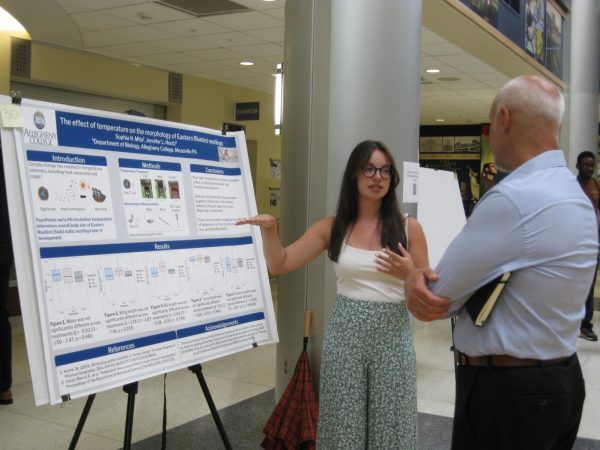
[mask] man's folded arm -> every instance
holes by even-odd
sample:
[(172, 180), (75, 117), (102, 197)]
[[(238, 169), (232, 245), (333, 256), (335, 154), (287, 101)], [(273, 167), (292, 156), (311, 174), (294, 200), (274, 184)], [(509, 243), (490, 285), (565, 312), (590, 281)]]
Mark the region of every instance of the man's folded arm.
[(520, 215), (510, 200), (501, 193), (494, 191), (488, 193), (476, 207), (473, 213), (465, 226), (449, 246), (435, 269), (440, 280), (428, 283), (430, 288), (435, 295), (449, 298), (451, 302), (449, 315), (456, 314), (467, 300), (478, 288), (507, 271), (514, 270), (522, 259), (524, 246), (522, 227), (514, 225), (520, 223)]

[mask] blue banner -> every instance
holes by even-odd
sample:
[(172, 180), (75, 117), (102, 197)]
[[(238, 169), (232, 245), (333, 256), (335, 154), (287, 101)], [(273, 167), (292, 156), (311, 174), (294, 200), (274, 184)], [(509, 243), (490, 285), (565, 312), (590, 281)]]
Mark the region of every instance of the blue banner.
[(128, 253), (186, 249), (195, 248), (202, 248), (247, 245), (252, 244), (253, 241), (251, 236), (231, 238), (198, 239), (194, 240), (176, 241), (148, 242), (95, 245), (57, 247), (46, 247), (40, 248), (40, 254), (41, 258), (55, 258), (94, 255)]
[(243, 316), (230, 318), (218, 321), (177, 330), (177, 335), (179, 339), (222, 329), (240, 325), (251, 322), (259, 321), (265, 319), (265, 315), (262, 311), (257, 313), (250, 314)]
[(107, 162), (106, 158), (102, 157), (85, 155), (54, 152), (48, 152), (29, 150), (27, 152), (27, 161), (47, 162), (61, 164), (77, 164), (84, 165), (107, 166)]
[(191, 173), (201, 173), (221, 175), (232, 176), (237, 176), (241, 175), (241, 170), (238, 168), (227, 168), (211, 166), (191, 164)]
[(181, 172), (181, 165), (178, 163), (170, 163), (158, 161), (148, 161), (119, 158), (119, 167), (124, 168), (144, 169), (157, 170), (170, 171), (174, 171)]
[(121, 352), (134, 350), (140, 348), (157, 344), (177, 339), (176, 333), (173, 331), (144, 337), (101, 346), (55, 356), (55, 363), (57, 367), (86, 360), (98, 358)]
[(210, 134), (171, 127), (152, 125), (150, 124), (81, 114), (56, 111), (56, 122), (59, 145), (72, 147), (164, 156), (173, 156), (218, 161), (218, 148), (236, 148), (235, 137)]

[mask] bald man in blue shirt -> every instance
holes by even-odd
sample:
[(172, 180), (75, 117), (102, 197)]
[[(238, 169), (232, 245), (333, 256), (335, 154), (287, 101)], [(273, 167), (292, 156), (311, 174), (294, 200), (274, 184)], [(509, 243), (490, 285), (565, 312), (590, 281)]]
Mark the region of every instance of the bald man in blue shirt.
[[(510, 174), (481, 198), (464, 228), (450, 245), (435, 270), (415, 270), (405, 283), (408, 308), (419, 320), (429, 321), (457, 315), (454, 337), (456, 364), (456, 397), (452, 444), (452, 449), (571, 449), (576, 438), (585, 396), (584, 381), (575, 350), (585, 301), (595, 268), (598, 240), (594, 210), (565, 162), (563, 152), (558, 149), (558, 137), (564, 110), (564, 99), (555, 85), (542, 77), (522, 76), (508, 82), (494, 99), (490, 114), (490, 147), (498, 167)], [(462, 305), (476, 289), (506, 272), (513, 272), (488, 322), (482, 327), (476, 327)]]

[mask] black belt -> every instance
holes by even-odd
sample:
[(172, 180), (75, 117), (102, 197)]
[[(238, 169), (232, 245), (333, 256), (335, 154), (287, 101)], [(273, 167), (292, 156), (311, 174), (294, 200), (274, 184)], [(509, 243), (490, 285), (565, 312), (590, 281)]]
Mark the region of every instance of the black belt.
[(542, 360), (526, 358), (518, 358), (507, 355), (485, 355), (472, 357), (458, 351), (455, 351), (455, 362), (460, 366), (487, 367), (510, 367), (514, 368), (521, 367), (548, 366), (552, 366), (561, 364), (569, 360), (572, 356), (558, 358), (546, 360)]

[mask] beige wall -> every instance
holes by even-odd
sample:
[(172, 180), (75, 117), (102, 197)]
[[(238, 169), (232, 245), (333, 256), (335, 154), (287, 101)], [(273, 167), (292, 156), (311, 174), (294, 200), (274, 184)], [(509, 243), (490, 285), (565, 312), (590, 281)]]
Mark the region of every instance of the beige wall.
[[(21, 80), (54, 87), (166, 105), (168, 120), (197, 125), (220, 130), (223, 122), (234, 122), (234, 103), (239, 102), (260, 101), (260, 121), (237, 122), (246, 126), (247, 139), (257, 141), (258, 148), (256, 186), (257, 207), (260, 212), (279, 216), (279, 208), (269, 207), (269, 187), (279, 187), (279, 180), (270, 177), (269, 158), (280, 159), (281, 149), (280, 137), (274, 135), (273, 114), (273, 95), (190, 76), (183, 76), (183, 100), (181, 105), (168, 104), (168, 72), (161, 70), (127, 63), (100, 56), (33, 43), (32, 50), (31, 80)], [(0, 31), (0, 94), (8, 95), (10, 83), (10, 34)]]
[(246, 135), (248, 140), (256, 140), (258, 149), (257, 158), (256, 197), (259, 212), (272, 214), (279, 217), (279, 208), (269, 207), (269, 187), (279, 188), (281, 180), (270, 177), (269, 164), (269, 158), (280, 159), (281, 151), (281, 142), (280, 137), (274, 134), (274, 100), (272, 95), (257, 91), (250, 90), (213, 81), (190, 76), (184, 76), (183, 83), (183, 90), (184, 100), (181, 107), (181, 121), (186, 123), (202, 125), (210, 128), (220, 129), (223, 122), (234, 122), (234, 103), (256, 101), (260, 102), (260, 121), (253, 121), (237, 122), (246, 126)]
[(110, 58), (34, 44), (32, 50), (31, 77), (33, 81), (79, 91), (166, 104), (168, 99), (167, 94), (168, 73), (164, 71), (121, 62)]
[(11, 58), (11, 37), (14, 36), (23, 39), (30, 39), (29, 35), (25, 32), (11, 31), (0, 31), (0, 94), (8, 95), (10, 88)]
[(9, 94), (10, 82), (10, 62), (11, 38), (9, 34), (0, 32), (0, 93), (5, 94)]

